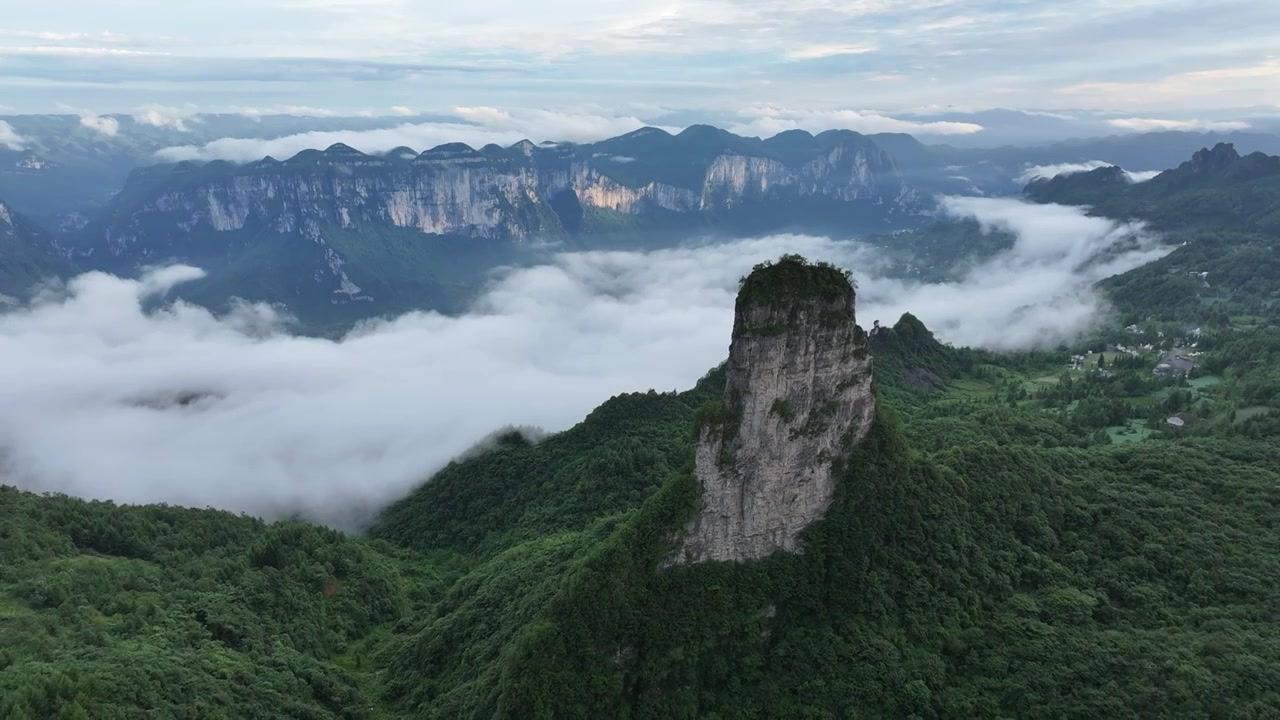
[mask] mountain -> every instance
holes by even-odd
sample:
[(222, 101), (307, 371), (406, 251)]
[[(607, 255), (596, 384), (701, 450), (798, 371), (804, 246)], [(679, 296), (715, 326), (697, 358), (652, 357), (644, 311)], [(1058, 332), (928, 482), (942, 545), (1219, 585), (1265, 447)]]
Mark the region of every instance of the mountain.
[[(1239, 419), (1237, 398), (1255, 402), (1273, 388), (1280, 332), (1224, 332), (1203, 338), (1219, 383), (1184, 387), (1151, 374), (1146, 358), (1112, 363), (1106, 372), (1062, 371), (1068, 353), (1005, 356), (946, 347), (912, 316), (862, 337), (855, 327), (854, 291), (838, 269), (786, 257), (744, 278), (727, 362), (686, 392), (619, 394), (566, 431), (535, 441), (514, 432), (450, 465), (387, 510), (363, 538), (299, 522), (270, 523), (212, 510), (90, 502), (0, 488), (0, 715), (6, 718), (163, 716), (364, 718), (829, 717), (1269, 717), (1280, 702), (1280, 533), (1276, 526), (1280, 428), (1275, 411)], [(700, 527), (746, 528), (759, 520), (763, 542), (702, 544)], [(1168, 411), (1195, 418), (1193, 429), (1168, 426)], [(715, 560), (695, 548), (744, 549)], [(725, 489), (739, 491), (739, 506), (718, 502)]]
[(230, 296), (285, 304), (307, 322), (355, 319), (414, 308), (459, 309), (487, 269), (515, 261), (548, 240), (572, 247), (671, 244), (696, 235), (761, 233), (788, 230), (853, 232), (909, 226), (922, 222), (930, 204), (903, 179), (892, 157), (867, 138), (852, 132), (787, 133), (765, 140), (739, 137), (709, 126), (694, 126), (675, 136), (651, 127), (593, 145), (519, 143), (508, 148), (447, 144), (416, 155), (404, 148), (381, 156), (366, 155), (344, 145), (305, 151), (282, 162), (269, 158), (247, 165), (185, 163), (140, 169), (95, 222), (76, 241), (85, 265), (124, 274), (165, 260), (193, 263), (209, 271), (209, 278), (184, 289), (183, 295), (217, 307)]
[(1115, 217), (1133, 217), (1150, 221), (1158, 227), (1184, 230), (1208, 227), (1219, 229), (1232, 228), (1265, 231), (1280, 229), (1280, 157), (1255, 152), (1242, 157), (1229, 142), (1196, 151), (1192, 158), (1144, 183), (1127, 183), (1116, 168), (1101, 168), (1088, 173), (1037, 181), (1028, 185), (1024, 193), (1037, 202), (1056, 202), (1064, 204), (1089, 204), (1097, 213)]
[(1086, 173), (1032, 182), (1024, 189), (1028, 200), (1089, 206), (1091, 213), (1112, 218), (1141, 221), (1168, 238), (1177, 248), (1163, 259), (1103, 283), (1128, 324), (1148, 318), (1227, 324), (1233, 318), (1280, 320), (1280, 157), (1260, 153), (1240, 155), (1231, 144), (1222, 143), (1196, 151), (1190, 159), (1144, 183), (1129, 183), (1117, 167), (1102, 168)]
[(65, 275), (69, 267), (64, 255), (52, 236), (0, 201), (0, 305), (9, 304), (27, 296), (31, 290), (43, 281)]
[(738, 298), (723, 401), (702, 410), (703, 421), (695, 454), (695, 474), (700, 487), (699, 512), (689, 525), (674, 562), (745, 561), (802, 549), (802, 531), (823, 517), (835, 498), (837, 471), (848, 447), (856, 445), (869, 434), (875, 413), (869, 343), (853, 316), (854, 292), (847, 274), (831, 266), (809, 264), (799, 257), (785, 257), (776, 264), (760, 265), (744, 282)]
[(202, 114), (184, 117), (145, 112), (139, 115), (119, 114), (88, 116), (62, 114), (4, 115), (0, 118), (22, 142), (16, 148), (0, 145), (0, 197), (6, 198), (14, 209), (46, 227), (69, 233), (78, 230), (122, 188), (132, 170), (156, 163), (156, 152), (173, 146), (198, 145), (228, 137), (258, 139), (274, 138), (302, 132), (355, 131), (391, 128), (408, 121), (457, 120), (453, 118), (418, 116), (413, 118), (309, 117), (279, 115)]
[(1198, 149), (1224, 142), (1255, 152), (1280, 154), (1280, 135), (1262, 133), (1166, 131), (1076, 139), (1032, 145), (1004, 145), (992, 148), (959, 148), (948, 145), (926, 145), (909, 135), (883, 134), (870, 136), (896, 158), (906, 179), (924, 192), (977, 195), (1011, 195), (1020, 193), (1027, 181), (1024, 176), (1031, 168), (1102, 162), (1117, 165), (1129, 171), (1159, 171), (1175, 167)]

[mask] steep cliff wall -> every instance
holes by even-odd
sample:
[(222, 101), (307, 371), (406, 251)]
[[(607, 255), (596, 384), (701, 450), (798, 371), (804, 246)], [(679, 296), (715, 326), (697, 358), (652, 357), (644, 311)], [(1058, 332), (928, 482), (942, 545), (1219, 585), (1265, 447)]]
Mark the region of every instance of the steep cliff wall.
[[(925, 203), (904, 180), (892, 158), (857, 134), (789, 152), (722, 133), (716, 141), (730, 145), (695, 145), (696, 137), (673, 137), (653, 131), (664, 138), (650, 156), (634, 157), (598, 152), (591, 146), (487, 146), (479, 150), (457, 143), (437, 147), (415, 156), (405, 150), (372, 157), (344, 145), (308, 151), (282, 162), (269, 158), (242, 167), (219, 163), (142, 169), (113, 203), (106, 220), (87, 229), (85, 243), (108, 256), (140, 261), (184, 254), (184, 239), (202, 234), (249, 231), (299, 235), (319, 242), (328, 228), (351, 230), (386, 228), (409, 229), (425, 234), (513, 240), (572, 232), (575, 224), (560, 216), (562, 208), (587, 208), (634, 216), (655, 214), (716, 215), (757, 205), (780, 224), (803, 223), (811, 210), (791, 205), (797, 201), (834, 203), (842, 217), (874, 220), (892, 215), (924, 217)], [(556, 204), (569, 192), (574, 201)]]
[(776, 264), (757, 268), (744, 282), (737, 304), (726, 391), (721, 407), (704, 410), (694, 469), (700, 486), (700, 509), (672, 563), (760, 559), (777, 551), (800, 552), (800, 532), (824, 515), (834, 497), (836, 478), (834, 464), (869, 432), (876, 410), (871, 388), (872, 362), (867, 338), (854, 319), (854, 290), (843, 272), (825, 265), (811, 265), (798, 258), (785, 258)]

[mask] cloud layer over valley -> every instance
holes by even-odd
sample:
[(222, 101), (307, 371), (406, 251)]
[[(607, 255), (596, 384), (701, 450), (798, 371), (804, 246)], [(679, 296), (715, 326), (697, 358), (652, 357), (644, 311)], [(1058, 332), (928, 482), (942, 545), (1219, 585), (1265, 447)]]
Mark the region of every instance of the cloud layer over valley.
[[(1050, 179), (1054, 177), (1083, 173), (1114, 165), (1115, 164), (1096, 160), (1079, 163), (1067, 163), (1033, 166), (1028, 168), (1016, 179), (1020, 182), (1027, 183), (1037, 179)], [(1157, 176), (1162, 171), (1132, 171), (1124, 170), (1124, 175), (1127, 180), (1132, 183), (1144, 182)]]
[(273, 312), (249, 305), (223, 318), (182, 303), (152, 314), (142, 310), (145, 299), (200, 272), (173, 266), (136, 281), (89, 273), (26, 308), (0, 315), (0, 353), (7, 361), (0, 383), (0, 483), (126, 502), (158, 501), (275, 515), (295, 512), (347, 528), (399, 496), (490, 432), (507, 424), (566, 429), (607, 398), (620, 392), (685, 389), (727, 356), (737, 279), (760, 261), (793, 251), (853, 268), (859, 282), (858, 321), (891, 323), (910, 310), (949, 342), (1001, 348), (1049, 345), (1084, 332), (1101, 317), (1106, 305), (1091, 287), (1096, 280), (1155, 259), (1165, 252), (1140, 228), (1084, 216), (1078, 209), (978, 198), (947, 198), (945, 212), (1018, 235), (1014, 246), (945, 284), (926, 284), (876, 275), (885, 259), (867, 244), (809, 237), (785, 236), (649, 252), (591, 252), (558, 254), (548, 264), (502, 274), (465, 317), (413, 314), (358, 329), (340, 341), (296, 337), (277, 329)]
[[(382, 153), (404, 145), (420, 151), (448, 143), (463, 142), (477, 149), (492, 142), (506, 147), (528, 138), (536, 142), (551, 141), (592, 142), (624, 134), (649, 124), (634, 116), (582, 112), (537, 110), (504, 110), (486, 107), (455, 108), (456, 122), (407, 122), (393, 127), (364, 130), (313, 131), (266, 139), (250, 138), (222, 138), (200, 145), (186, 145), (167, 148), (157, 152), (157, 159), (168, 162), (224, 160), (241, 163), (255, 161), (267, 156), (284, 160), (306, 149), (323, 149), (341, 142), (365, 153)], [(663, 128), (677, 133), (680, 128)]]

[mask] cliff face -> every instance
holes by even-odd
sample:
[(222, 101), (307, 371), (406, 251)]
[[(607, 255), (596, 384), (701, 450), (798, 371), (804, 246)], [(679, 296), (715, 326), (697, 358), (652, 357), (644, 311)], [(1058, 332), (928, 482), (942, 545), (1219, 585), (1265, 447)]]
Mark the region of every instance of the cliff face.
[(506, 149), (493, 145), (477, 150), (461, 144), (444, 145), (417, 155), (403, 149), (379, 156), (366, 155), (344, 145), (308, 151), (282, 162), (269, 158), (247, 165), (189, 163), (139, 170), (111, 206), (107, 219), (87, 229), (84, 243), (109, 256), (148, 262), (169, 255), (182, 257), (186, 237), (246, 230), (298, 235), (319, 242), (327, 229), (362, 230), (397, 227), (431, 235), (517, 240), (575, 232), (577, 226), (564, 213), (595, 209), (627, 216), (684, 215), (696, 226), (698, 216), (775, 203), (780, 222), (803, 223), (812, 209), (795, 209), (795, 201), (827, 203), (837, 216), (878, 222), (890, 216), (923, 217), (927, 203), (904, 181), (893, 159), (865, 137), (850, 133), (790, 149), (721, 132), (716, 136), (671, 136), (654, 129), (645, 135), (627, 136), (593, 146), (517, 144)]
[(68, 269), (65, 262), (65, 254), (50, 235), (14, 211), (5, 202), (0, 202), (0, 308), (11, 305), (28, 296), (38, 283), (65, 274)]
[(841, 272), (832, 267), (808, 265), (797, 259), (786, 259), (773, 266), (758, 268), (746, 281), (738, 301), (723, 404), (703, 425), (697, 447), (695, 472), (700, 486), (700, 512), (687, 529), (683, 546), (671, 560), (676, 563), (755, 560), (778, 551), (801, 552), (800, 532), (823, 516), (834, 498), (837, 461), (869, 432), (876, 410), (871, 388), (872, 364), (867, 337), (854, 321), (854, 290)]
[(339, 143), (325, 150), (307, 150), (283, 161), (269, 158), (241, 166), (221, 161), (140, 167), (106, 210), (78, 234), (68, 248), (79, 267), (132, 275), (147, 265), (180, 262), (202, 267), (207, 278), (182, 288), (183, 296), (218, 309), (232, 297), (283, 305), (307, 322), (328, 323), (330, 314), (359, 319), (423, 308), (455, 312), (473, 297), (490, 269), (538, 255), (543, 241), (573, 240), (576, 248), (619, 241), (634, 247), (663, 246), (710, 233), (859, 232), (910, 227), (927, 219), (928, 205), (904, 180), (893, 159), (867, 137), (847, 131), (811, 135), (797, 131), (763, 141), (699, 125), (675, 136), (653, 127), (591, 145), (518, 143), (509, 147), (446, 144), (418, 154), (406, 147), (371, 156)]

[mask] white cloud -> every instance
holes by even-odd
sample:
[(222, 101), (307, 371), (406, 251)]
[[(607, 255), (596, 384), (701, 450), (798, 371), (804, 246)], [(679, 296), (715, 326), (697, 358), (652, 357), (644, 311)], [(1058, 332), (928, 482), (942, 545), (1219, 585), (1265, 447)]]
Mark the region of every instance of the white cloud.
[(489, 107), (463, 107), (455, 109), (459, 122), (406, 123), (392, 128), (362, 131), (309, 132), (271, 139), (224, 138), (199, 146), (179, 146), (161, 150), (156, 157), (167, 161), (223, 159), (235, 162), (250, 162), (269, 155), (281, 160), (306, 149), (323, 149), (335, 143), (343, 143), (367, 153), (380, 153), (403, 145), (423, 150), (446, 143), (462, 142), (478, 148), (491, 142), (506, 146), (524, 140), (589, 142), (622, 134), (646, 126), (645, 122), (636, 117), (587, 114), (541, 110), (501, 110)]
[(182, 132), (189, 132), (186, 122), (195, 112), (191, 110), (159, 106), (153, 106), (138, 112), (132, 116), (134, 121), (141, 124), (159, 128), (170, 128)]
[(1035, 117), (1042, 117), (1067, 121), (1077, 120), (1078, 118), (1069, 114), (1059, 112), (1055, 112), (1031, 110), (1020, 110), (1022, 114)]
[(0, 120), (0, 146), (14, 151), (20, 151), (25, 149), (28, 139), (18, 134), (16, 130), (7, 122)]
[(391, 110), (393, 114), (401, 116), (410, 116), (415, 114), (414, 110), (405, 106), (392, 106)]
[(1148, 81), (1126, 82), (1087, 82), (1059, 88), (1057, 93), (1076, 97), (1082, 101), (1128, 108), (1193, 102), (1202, 107), (1211, 107), (1233, 102), (1251, 104), (1260, 96), (1274, 96), (1280, 89), (1280, 59), (1267, 58), (1253, 64), (1183, 72)]
[(1156, 170), (1150, 171), (1127, 171), (1126, 169), (1125, 174), (1127, 179), (1133, 183), (1139, 183), (1148, 181), (1160, 175), (1163, 171)]
[(106, 57), (128, 57), (161, 56), (170, 55), (166, 52), (149, 51), (112, 47), (99, 47), (52, 45), (41, 45), (37, 46), (26, 46), (16, 47), (12, 46), (0, 47), (0, 55), (17, 55), (91, 57), (97, 56)]
[(867, 44), (826, 44), (824, 45), (810, 45), (787, 52), (785, 56), (788, 60), (796, 61), (821, 59), (840, 56), (864, 54), (874, 52), (878, 49), (875, 45)]
[(646, 253), (597, 252), (561, 254), (548, 265), (510, 272), (493, 285), (468, 315), (454, 318), (421, 312), (359, 329), (340, 341), (295, 337), (273, 329), (271, 310), (249, 306), (221, 319), (183, 303), (149, 314), (141, 308), (146, 298), (200, 272), (177, 266), (134, 282), (96, 273), (71, 280), (64, 296), (47, 295), (35, 305), (0, 315), (0, 354), (8, 363), (0, 378), (0, 456), (7, 458), (7, 482), (31, 489), (134, 502), (167, 502), (275, 515), (299, 511), (322, 521), (345, 525), (362, 512), (395, 499), (489, 432), (508, 423), (564, 430), (608, 397), (624, 391), (685, 389), (727, 355), (737, 281), (754, 263), (793, 251), (853, 268), (860, 284), (858, 315), (864, 325), (913, 311), (946, 340), (998, 348), (1042, 346), (1075, 336), (1096, 322), (1105, 308), (1092, 283), (1160, 255), (1140, 228), (1084, 216), (1079, 209), (952, 197), (943, 202), (947, 213), (1018, 233), (1017, 245), (950, 284), (920, 284), (876, 277), (877, 252), (861, 244), (795, 235)]
[(251, 118), (258, 118), (273, 115), (291, 115), (301, 117), (315, 117), (324, 118), (341, 116), (339, 112), (328, 108), (300, 105), (276, 105), (267, 107), (240, 106), (229, 108), (228, 112)]
[(81, 126), (92, 130), (108, 137), (114, 137), (118, 134), (120, 125), (118, 120), (112, 117), (106, 116), (97, 116), (90, 114), (81, 114), (79, 120)]
[(1251, 128), (1250, 123), (1243, 121), (1223, 121), (1179, 120), (1131, 117), (1107, 120), (1109, 126), (1129, 132), (1178, 131), (1230, 131), (1245, 130)]
[(978, 220), (985, 231), (1002, 230), (1016, 235), (1014, 247), (972, 268), (954, 283), (924, 284), (875, 277), (859, 278), (859, 318), (893, 322), (905, 311), (918, 315), (941, 339), (996, 349), (1047, 347), (1077, 339), (1104, 319), (1108, 305), (1095, 286), (1098, 281), (1150, 262), (1170, 252), (1139, 224), (1127, 224), (1085, 215), (1081, 208), (1032, 204), (1005, 198), (943, 197), (942, 210), (951, 217)]
[[(1022, 183), (1027, 183), (1037, 179), (1051, 179), (1058, 176), (1065, 176), (1092, 171), (1101, 168), (1114, 166), (1114, 163), (1095, 160), (1078, 163), (1067, 163), (1031, 166), (1015, 179)], [(1130, 171), (1121, 169), (1126, 179), (1132, 183), (1144, 182), (1158, 176), (1161, 171)]]
[(925, 135), (965, 135), (981, 132), (984, 127), (976, 123), (915, 121), (891, 117), (880, 113), (854, 110), (805, 110), (784, 108), (766, 105), (757, 105), (738, 112), (745, 119), (727, 126), (730, 131), (743, 135), (768, 137), (788, 130), (801, 129), (817, 132), (835, 129), (849, 129), (865, 133), (909, 133)]

